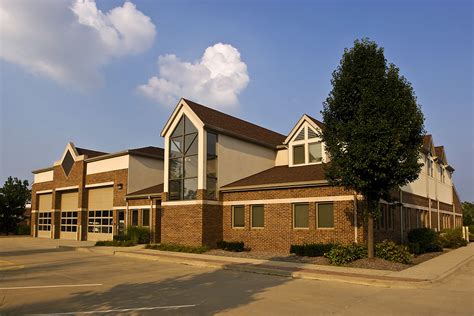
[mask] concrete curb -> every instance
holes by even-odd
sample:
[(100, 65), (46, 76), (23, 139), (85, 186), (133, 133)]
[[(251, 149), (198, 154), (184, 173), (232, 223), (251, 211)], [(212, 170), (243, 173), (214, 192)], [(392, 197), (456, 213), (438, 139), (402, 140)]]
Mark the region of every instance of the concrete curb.
[(178, 253), (173, 253), (155, 250), (153, 254), (134, 251), (140, 249), (120, 250), (110, 247), (80, 247), (60, 246), (58, 247), (84, 252), (125, 257), (170, 263), (181, 264), (200, 267), (215, 268), (235, 271), (287, 277), (298, 279), (304, 279), (326, 281), (333, 281), (354, 284), (369, 286), (375, 286), (389, 288), (418, 288), (428, 286), (434, 283), (441, 281), (469, 262), (472, 258), (472, 256), (465, 259), (436, 277), (432, 279), (426, 279), (402, 277), (397, 277), (395, 273), (384, 275), (367, 274), (342, 271), (319, 270), (316, 268), (308, 268), (308, 265), (300, 264), (285, 265), (281, 262), (262, 262), (258, 263), (252, 262), (233, 262), (230, 260), (220, 259), (217, 255), (215, 259), (204, 259), (193, 257), (193, 254), (188, 254), (184, 257)]

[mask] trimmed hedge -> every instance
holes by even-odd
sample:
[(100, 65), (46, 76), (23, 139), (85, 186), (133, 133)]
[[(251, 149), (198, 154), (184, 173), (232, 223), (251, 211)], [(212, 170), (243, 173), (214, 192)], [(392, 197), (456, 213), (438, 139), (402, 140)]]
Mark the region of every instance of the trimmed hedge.
[[(97, 241), (95, 244), (95, 246), (105, 246), (124, 247), (130, 247), (136, 245), (132, 240), (114, 240), (110, 241), (110, 240), (108, 241)], [(114, 237), (115, 239), (115, 236)]]
[(325, 244), (323, 243), (313, 243), (311, 244), (295, 245), (291, 245), (290, 248), (290, 253), (297, 254), (295, 255), (301, 256), (314, 257), (323, 256), (333, 248), (337, 245), (330, 243)]
[(204, 246), (188, 246), (176, 244), (150, 244), (146, 245), (147, 250), (148, 249), (160, 250), (165, 251), (181, 252), (192, 253), (196, 253), (200, 254), (208, 251), (209, 249), (208, 247)]
[(129, 240), (131, 240), (135, 243), (140, 244), (146, 244), (150, 243), (150, 229), (146, 227), (133, 226), (129, 226), (126, 231), (126, 235)]
[(328, 258), (330, 263), (334, 265), (341, 265), (349, 263), (353, 261), (367, 257), (367, 247), (364, 245), (352, 244), (350, 245), (337, 245), (332, 248), (329, 252), (325, 253), (324, 257)]
[(19, 235), (30, 235), (31, 233), (31, 231), (30, 226), (21, 224), (23, 225), (18, 225), (16, 229), (16, 234)]
[(440, 241), (439, 236), (433, 229), (427, 228), (419, 228), (417, 229), (413, 229), (408, 232), (408, 242), (409, 240), (408, 246), (411, 253), (417, 254), (421, 254), (429, 252), (437, 252), (442, 251), (442, 245)]
[(455, 228), (453, 229), (447, 229), (442, 231), (440, 237), (440, 241), (442, 245), (444, 248), (448, 248), (455, 249), (460, 247), (467, 246), (468, 242), (464, 239), (463, 238), (462, 233), (462, 229), (460, 228)]
[(410, 263), (412, 259), (412, 255), (411, 255), (407, 246), (398, 245), (392, 241), (384, 240), (383, 242), (376, 244), (375, 249), (375, 256), (382, 259), (393, 262), (406, 264)]
[(235, 242), (219, 241), (217, 243), (216, 242), (217, 248), (228, 251), (237, 252), (242, 252), (246, 250), (244, 244), (244, 242)]

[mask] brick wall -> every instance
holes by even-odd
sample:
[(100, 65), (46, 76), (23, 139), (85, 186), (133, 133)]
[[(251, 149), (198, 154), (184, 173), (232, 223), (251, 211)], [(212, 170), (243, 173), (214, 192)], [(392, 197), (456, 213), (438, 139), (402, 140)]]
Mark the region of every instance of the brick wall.
[(202, 205), (196, 204), (192, 205), (163, 206), (161, 213), (161, 242), (166, 243), (174, 243), (197, 246), (202, 245), (202, 213)]

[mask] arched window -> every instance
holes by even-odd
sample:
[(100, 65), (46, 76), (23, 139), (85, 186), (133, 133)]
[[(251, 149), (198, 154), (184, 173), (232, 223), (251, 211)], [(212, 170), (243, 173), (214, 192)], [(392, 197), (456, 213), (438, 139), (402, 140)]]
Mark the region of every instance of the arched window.
[(198, 130), (187, 117), (183, 115), (170, 137), (169, 174), (169, 200), (191, 200), (196, 199), (198, 170)]

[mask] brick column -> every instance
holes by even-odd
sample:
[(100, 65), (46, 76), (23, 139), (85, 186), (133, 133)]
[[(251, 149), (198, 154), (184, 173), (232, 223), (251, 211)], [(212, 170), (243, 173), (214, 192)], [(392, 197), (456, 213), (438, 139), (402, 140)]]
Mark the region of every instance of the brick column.
[(51, 233), (52, 239), (59, 239), (60, 237), (60, 226), (61, 216), (60, 212), (61, 204), (60, 192), (53, 190), (52, 195), (52, 206), (53, 208), (51, 216), (52, 223), (51, 224)]

